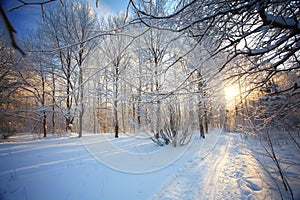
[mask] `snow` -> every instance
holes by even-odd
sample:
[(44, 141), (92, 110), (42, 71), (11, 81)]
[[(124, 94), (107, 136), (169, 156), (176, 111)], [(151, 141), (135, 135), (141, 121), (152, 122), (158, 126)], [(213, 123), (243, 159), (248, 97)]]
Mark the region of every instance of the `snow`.
[(285, 26), (285, 25), (293, 27), (293, 26), (299, 29), (300, 29), (300, 21), (299, 23), (296, 19), (289, 17), (286, 18), (281, 16), (275, 15), (277, 16), (270, 14), (266, 13), (265, 16), (266, 14), (266, 19), (268, 22), (272, 22), (272, 23), (274, 22), (283, 26)]
[[(161, 147), (154, 144), (146, 134), (135, 135), (131, 134), (121, 134), (117, 140), (110, 134), (89, 134), (80, 139), (76, 137), (61, 137), (39, 138), (34, 135), (22, 135), (5, 142), (0, 143), (0, 199), (97, 199), (211, 199), (280, 199), (278, 189), (272, 178), (265, 172), (264, 167), (270, 165), (270, 159), (264, 156), (261, 148), (255, 138), (245, 138), (236, 133), (227, 133), (215, 128), (207, 136), (204, 140), (196, 136), (190, 146), (176, 147), (169, 146)], [(299, 199), (299, 170), (300, 157), (296, 148), (291, 151), (286, 142), (280, 148), (280, 153), (285, 156), (283, 160), (283, 165), (293, 189), (295, 199)], [(250, 146), (255, 147), (258, 151), (249, 151)], [(284, 194), (284, 198), (289, 199), (288, 194)]]
[(164, 168), (171, 164), (181, 157), (184, 153), (189, 147), (188, 145), (176, 148), (171, 146), (166, 146), (163, 148), (154, 144), (148, 135), (141, 137), (137, 137), (136, 136), (134, 140), (134, 135), (127, 134), (120, 137), (122, 138), (115, 138), (111, 135), (104, 137), (98, 134), (87, 137), (81, 138), (86, 148), (91, 154), (96, 159), (105, 165), (116, 170), (124, 172), (135, 173), (147, 173), (156, 171)]
[[(254, 199), (263, 199), (271, 196), (270, 192), (268, 187), (264, 187), (264, 183), (262, 173), (258, 169), (258, 165), (255, 159), (239, 145), (234, 147), (233, 143), (236, 138), (232, 135), (230, 138), (221, 136), (216, 146), (212, 149), (208, 149), (207, 156), (203, 156), (203, 152), (199, 152), (197, 158), (192, 162), (193, 164), (183, 172), (183, 173), (176, 177), (176, 181), (172, 181), (170, 185), (161, 192), (157, 197), (157, 199)], [(192, 185), (179, 193), (174, 190), (173, 184), (182, 187), (181, 185)], [(170, 196), (171, 193), (175, 193), (174, 195)]]

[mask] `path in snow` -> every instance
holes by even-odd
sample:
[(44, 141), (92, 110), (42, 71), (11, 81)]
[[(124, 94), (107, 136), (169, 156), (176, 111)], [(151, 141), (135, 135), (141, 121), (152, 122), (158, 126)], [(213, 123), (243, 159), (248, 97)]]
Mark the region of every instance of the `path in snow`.
[(201, 151), (197, 152), (197, 154), (173, 179), (169, 180), (154, 197), (154, 199), (165, 200), (170, 199), (174, 200), (179, 199), (207, 199), (211, 200), (222, 199), (277, 199), (276, 192), (272, 191), (269, 180), (261, 169), (260, 166), (249, 150), (244, 146), (239, 134), (211, 132), (211, 135), (208, 135)]

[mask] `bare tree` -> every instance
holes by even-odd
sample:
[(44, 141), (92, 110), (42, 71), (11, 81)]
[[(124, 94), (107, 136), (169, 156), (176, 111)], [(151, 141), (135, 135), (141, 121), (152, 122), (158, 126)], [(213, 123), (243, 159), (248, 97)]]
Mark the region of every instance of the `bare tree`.
[[(57, 60), (59, 60), (66, 84), (66, 110), (63, 112), (66, 119), (66, 125), (67, 129), (73, 124), (74, 118), (78, 109), (79, 123), (79, 137), (82, 137), (82, 120), (84, 112), (84, 101), (83, 97), (84, 85), (83, 78), (84, 62), (90, 52), (95, 46), (95, 39), (93, 43), (88, 40), (94, 34), (95, 34), (97, 26), (97, 21), (93, 10), (85, 3), (78, 1), (74, 2), (64, 2), (64, 6), (59, 5), (52, 9), (48, 9), (45, 13), (45, 19), (42, 26), (45, 34), (49, 43), (48, 48), (59, 49), (55, 52)], [(61, 47), (70, 46), (66, 48)], [(77, 105), (74, 107), (74, 103)]]
[[(28, 86), (32, 87), (32, 93), (34, 93), (38, 102), (40, 102), (40, 107), (38, 110), (42, 112), (41, 116), (42, 118), (43, 136), (46, 137), (47, 135), (47, 113), (46, 113), (48, 109), (47, 106), (49, 103), (47, 102), (47, 98), (50, 94), (50, 88), (49, 88), (47, 79), (48, 79), (50, 72), (50, 63), (48, 62), (49, 58), (47, 54), (44, 54), (40, 52), (34, 52), (36, 53), (31, 53), (26, 59), (29, 64), (30, 62), (30, 64), (32, 68), (31, 72), (32, 71), (36, 72), (36, 76), (33, 77), (38, 78), (39, 81), (36, 83), (32, 83), (28, 82), (26, 78), (23, 80)], [(43, 33), (41, 31), (37, 31), (36, 34), (31, 37), (30, 42), (32, 47), (28, 47), (28, 48), (33, 49), (40, 49), (44, 47)]]
[[(227, 60), (218, 68), (222, 70), (234, 59), (240, 56), (246, 56), (254, 58), (252, 66), (243, 66), (243, 73), (238, 75), (250, 73), (266, 73), (266, 79), (270, 79), (277, 73), (281, 71), (290, 71), (299, 69), (299, 36), (300, 32), (299, 25), (299, 2), (293, 0), (285, 1), (264, 1), (260, 0), (246, 1), (201, 1), (193, 0), (191, 1), (180, 1), (169, 13), (162, 16), (151, 13), (148, 10), (138, 7), (134, 1), (130, 1), (141, 22), (150, 27), (155, 27), (161, 29), (167, 29), (178, 32), (184, 32), (194, 38), (200, 43), (210, 44), (210, 48), (212, 55), (216, 55), (221, 52), (227, 52)], [(273, 64), (269, 65), (264, 65), (269, 62)]]
[(16, 96), (17, 91), (19, 91), (23, 84), (19, 79), (19, 74), (21, 70), (22, 72), (22, 67), (18, 67), (18, 64), (23, 60), (17, 57), (14, 50), (8, 46), (4, 39), (2, 34), (0, 40), (0, 65), (1, 63), (0, 72), (0, 112), (1, 122), (0, 127), (1, 133), (4, 138), (8, 137), (16, 131), (21, 131), (18, 128), (17, 123), (15, 123), (14, 110), (18, 109), (21, 104)]
[[(112, 107), (113, 119), (114, 133), (116, 138), (120, 137), (119, 136), (120, 128), (120, 116), (119, 111), (120, 107), (120, 103), (122, 99), (122, 88), (126, 87), (125, 77), (124, 76), (128, 66), (130, 57), (128, 53), (125, 49), (131, 42), (125, 34), (125, 30), (121, 28), (111, 33), (113, 34), (107, 37), (104, 41), (101, 46), (101, 51), (105, 56), (106, 61), (110, 62), (106, 71), (106, 75), (110, 83), (108, 84), (113, 87), (106, 93), (110, 93), (112, 100)], [(120, 14), (120, 15), (115, 17), (111, 17), (108, 21), (108, 25), (109, 29), (116, 29), (119, 27), (123, 26), (125, 20), (124, 15)]]
[[(74, 41), (71, 34), (71, 27), (67, 25), (70, 23), (70, 18), (68, 9), (72, 9), (65, 7), (59, 7), (56, 9), (49, 9), (45, 14), (45, 20), (43, 21), (41, 29), (44, 31), (45, 39), (48, 43), (48, 47), (54, 49), (58, 48), (58, 49), (71, 43)], [(77, 66), (73, 61), (73, 52), (74, 52), (72, 48), (67, 48), (58, 50), (56, 54), (57, 58), (61, 65), (60, 69), (63, 73), (62, 72), (62, 76), (65, 80), (66, 90), (66, 108), (62, 110), (62, 112), (66, 120), (66, 130), (69, 125), (73, 123), (74, 117), (73, 110), (74, 96), (72, 92), (75, 86), (75, 80), (71, 80), (76, 77), (75, 72)]]
[(82, 137), (84, 106), (84, 91), (83, 74), (84, 62), (91, 51), (95, 48), (96, 40), (88, 41), (88, 39), (94, 35), (98, 30), (96, 29), (100, 27), (97, 26), (97, 19), (91, 7), (87, 3), (83, 3), (79, 1), (77, 2), (73, 2), (70, 6), (71, 9), (69, 13), (71, 20), (70, 25), (73, 36), (75, 41), (74, 42), (79, 44), (74, 47), (74, 58), (78, 67), (78, 87), (79, 85), (78, 94), (79, 95), (78, 100), (80, 109), (79, 110), (79, 137)]

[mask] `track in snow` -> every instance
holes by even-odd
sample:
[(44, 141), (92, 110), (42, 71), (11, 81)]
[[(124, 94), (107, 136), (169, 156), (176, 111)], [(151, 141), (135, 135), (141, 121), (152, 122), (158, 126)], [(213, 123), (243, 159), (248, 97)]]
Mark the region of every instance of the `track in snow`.
[(208, 200), (225, 199), (276, 199), (269, 182), (260, 166), (247, 148), (243, 144), (239, 134), (214, 132), (208, 134), (201, 151), (198, 152), (194, 159), (190, 160), (180, 172), (166, 183), (154, 197), (154, 199), (166, 200), (170, 199), (174, 200), (179, 199), (185, 199), (189, 200), (196, 199), (210, 199)]

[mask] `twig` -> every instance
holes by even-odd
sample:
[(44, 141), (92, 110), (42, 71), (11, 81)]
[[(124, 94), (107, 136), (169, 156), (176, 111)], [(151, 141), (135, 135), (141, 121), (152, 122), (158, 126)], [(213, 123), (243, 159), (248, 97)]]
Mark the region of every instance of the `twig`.
[(17, 33), (15, 29), (8, 18), (7, 15), (4, 10), (0, 1), (0, 13), (2, 18), (3, 18), (5, 25), (6, 29), (7, 29), (10, 42), (13, 47), (14, 48), (18, 50), (24, 57), (26, 54), (18, 45), (15, 38), (14, 34), (16, 34)]

